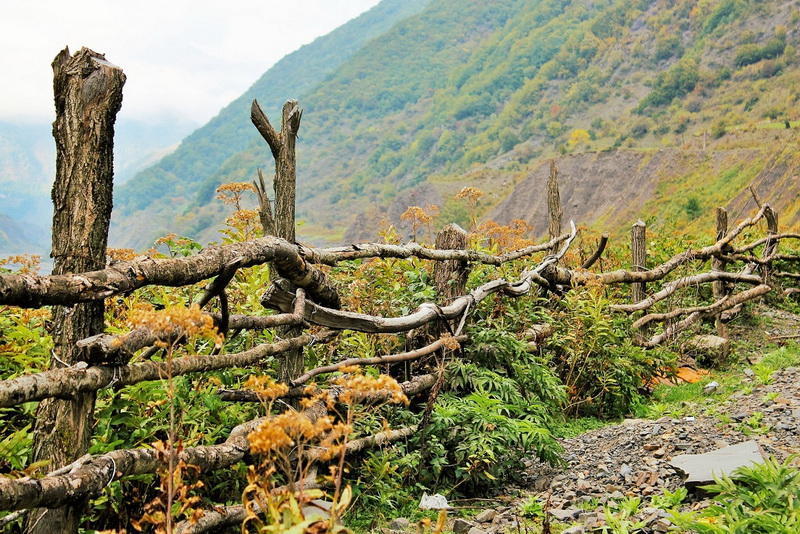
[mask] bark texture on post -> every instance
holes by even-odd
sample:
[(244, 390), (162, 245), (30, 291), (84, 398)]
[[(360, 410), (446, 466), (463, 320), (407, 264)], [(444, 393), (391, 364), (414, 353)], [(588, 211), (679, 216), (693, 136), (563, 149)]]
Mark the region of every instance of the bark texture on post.
[[(122, 70), (105, 60), (104, 56), (84, 47), (73, 56), (66, 47), (53, 61), (56, 118), (53, 129), (57, 152), (55, 181), (52, 192), (54, 211), (52, 235), (52, 256), (54, 260), (53, 274), (76, 273), (101, 269), (105, 266), (108, 230), (112, 205), (114, 123), (122, 101), (122, 89), (126, 79)], [(66, 465), (86, 452), (91, 436), (95, 392), (78, 394), (72, 401), (49, 399), (42, 401), (37, 410), (32, 462), (48, 461), (47, 472)], [(54, 343), (52, 369), (87, 359), (87, 351), (76, 346), (77, 341), (104, 331), (103, 301), (79, 303), (72, 307), (57, 306), (53, 308), (52, 335)], [(34, 510), (30, 515), (27, 532), (34, 534), (77, 532), (84, 503), (74, 503), (63, 508)]]
[(281, 131), (276, 132), (255, 99), (251, 106), (251, 118), (252, 122), (269, 146), (275, 161), (275, 173), (273, 185), (275, 194), (274, 225), (275, 235), (291, 242), (295, 242), (295, 208), (296, 186), (296, 162), (295, 145), (302, 115), (302, 111), (296, 100), (289, 100), (283, 105)]
[[(632, 268), (633, 271), (646, 271), (646, 226), (644, 222), (640, 220), (632, 226), (631, 236)], [(631, 284), (632, 292), (631, 300), (634, 304), (639, 302), (645, 298), (645, 283), (641, 282)]]
[[(554, 159), (550, 161), (550, 171), (547, 184), (547, 199), (549, 219), (549, 235), (551, 239), (558, 237), (561, 233), (561, 227), (562, 211), (558, 183), (558, 170)], [(560, 248), (556, 243), (550, 250), (550, 254), (556, 254)]]
[[(462, 260), (449, 260), (435, 263), (433, 270), (433, 277), (437, 293), (442, 301), (448, 302), (466, 293), (466, 286), (469, 270), (467, 262)], [(449, 249), (467, 249), (467, 232), (456, 224), (448, 224), (437, 235), (435, 242), (436, 249), (444, 250)]]
[[(778, 234), (778, 215), (776, 211), (772, 209), (769, 205), (764, 205), (764, 216), (767, 222), (768, 230), (768, 239), (764, 247), (763, 258), (768, 258), (776, 252), (778, 244), (778, 240), (774, 240), (774, 236)], [(765, 281), (769, 281), (771, 277), (771, 266), (767, 265), (762, 265), (763, 271), (762, 273)]]
[[(274, 232), (275, 236), (285, 239), (291, 243), (295, 242), (296, 159), (296, 140), (303, 111), (296, 100), (287, 100), (282, 109), (281, 131), (277, 133), (255, 99), (251, 106), (251, 120), (270, 148), (275, 161), (275, 173), (273, 183), (275, 198), (274, 217), (269, 208), (269, 202), (263, 182), (263, 176), (259, 171), (259, 182), (256, 186), (258, 192), (260, 208), (259, 212), (265, 235)], [(287, 383), (304, 372), (304, 359), (302, 350), (293, 350), (280, 362), (279, 381)], [(286, 336), (294, 337), (301, 333), (303, 327), (289, 326), (282, 331)]]
[[(727, 233), (728, 223), (728, 215), (726, 210), (721, 207), (716, 207), (716, 241), (723, 239)], [(721, 280), (713, 283), (712, 288), (713, 296), (715, 301), (722, 299), (728, 292), (726, 282)], [(715, 325), (719, 336), (723, 337), (727, 337), (727, 329), (724, 323), (720, 319), (720, 315), (715, 316)], [(726, 263), (722, 258), (714, 257), (712, 260), (712, 271), (725, 271), (726, 267)]]

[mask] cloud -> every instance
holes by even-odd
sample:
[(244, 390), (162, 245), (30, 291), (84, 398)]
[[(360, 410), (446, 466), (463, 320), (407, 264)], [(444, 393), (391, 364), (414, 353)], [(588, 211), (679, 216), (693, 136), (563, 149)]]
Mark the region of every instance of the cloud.
[(331, 30), (376, 4), (379, 0), (295, 0), (290, 3), (274, 0), (231, 0), (225, 1), (187, 0), (80, 0), (67, 2), (63, 0), (7, 0), (0, 9), (0, 70), (5, 73), (5, 83), (0, 84), (0, 121), (53, 120), (51, 60), (67, 44), (73, 52), (83, 45), (106, 54), (107, 59), (123, 68), (127, 77), (121, 116), (145, 121), (174, 116), (202, 123), (246, 89), (265, 71), (281, 57)]

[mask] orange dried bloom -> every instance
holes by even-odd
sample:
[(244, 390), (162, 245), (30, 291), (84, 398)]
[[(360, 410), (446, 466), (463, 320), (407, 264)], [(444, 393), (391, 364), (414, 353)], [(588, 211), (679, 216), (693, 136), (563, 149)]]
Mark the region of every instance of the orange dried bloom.
[(255, 392), (264, 400), (270, 400), (281, 397), (289, 391), (289, 387), (285, 384), (275, 382), (270, 376), (250, 376), (244, 383), (245, 388)]

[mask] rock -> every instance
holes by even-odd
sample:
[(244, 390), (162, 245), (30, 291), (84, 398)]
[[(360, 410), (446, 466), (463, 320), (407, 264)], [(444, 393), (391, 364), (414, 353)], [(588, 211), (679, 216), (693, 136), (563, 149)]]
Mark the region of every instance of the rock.
[(448, 510), (452, 508), (449, 504), (445, 496), (438, 494), (429, 495), (424, 492), (419, 505), (419, 509), (428, 510)]
[(548, 513), (557, 520), (563, 522), (572, 520), (578, 517), (581, 511), (580, 509), (572, 507), (561, 510), (555, 509), (548, 510)]
[(469, 534), (487, 534), (486, 531), (478, 527), (473, 527), (466, 533)]
[(620, 468), (619, 472), (621, 476), (626, 478), (632, 474), (632, 468), (627, 464), (623, 464)]
[(652, 452), (655, 458), (663, 458), (666, 454), (666, 450), (662, 447)]
[(748, 418), (748, 414), (743, 412), (735, 413), (732, 417), (733, 421), (740, 422)]
[(665, 533), (669, 531), (672, 524), (669, 520), (665, 518), (661, 518), (653, 524), (651, 528), (652, 528), (654, 532), (661, 533)]
[(495, 510), (491, 509), (487, 509), (480, 513), (475, 516), (475, 521), (482, 523), (488, 523), (493, 521), (497, 514)]
[(657, 444), (646, 444), (642, 447), (647, 451), (654, 451), (659, 449), (661, 447)]
[(701, 361), (717, 363), (721, 362), (729, 355), (731, 342), (726, 338), (713, 335), (699, 335), (690, 339), (685, 345), (686, 349)]
[(585, 534), (585, 530), (583, 526), (578, 525), (570, 528), (563, 531), (562, 532), (561, 534)]
[(709, 383), (703, 388), (705, 394), (710, 394), (716, 392), (720, 385), (717, 381), (713, 381)]
[(739, 444), (726, 447), (705, 454), (683, 455), (676, 456), (669, 462), (672, 467), (686, 475), (685, 484), (690, 485), (709, 483), (714, 481), (714, 476), (730, 476), (737, 468), (764, 461), (762, 453), (757, 442), (753, 441), (748, 441)]
[(458, 518), (454, 520), (452, 527), (454, 534), (466, 534), (472, 530), (475, 526), (474, 524), (462, 518)]
[(591, 483), (585, 479), (581, 479), (579, 480), (578, 480), (576, 488), (578, 493), (587, 493), (591, 491), (593, 487)]
[(405, 531), (409, 528), (411, 524), (409, 520), (402, 517), (400, 517), (393, 520), (389, 523), (388, 528), (390, 531), (401, 532)]
[(749, 368), (745, 368), (743, 372), (748, 378), (751, 378), (755, 376), (755, 374), (753, 370)]

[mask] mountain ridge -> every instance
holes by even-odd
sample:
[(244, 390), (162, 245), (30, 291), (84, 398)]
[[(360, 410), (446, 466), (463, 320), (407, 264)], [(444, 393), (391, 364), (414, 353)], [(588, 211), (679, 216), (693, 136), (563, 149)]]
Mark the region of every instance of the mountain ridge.
[[(545, 160), (578, 152), (695, 148), (701, 138), (705, 150), (749, 149), (763, 143), (777, 154), (768, 137), (776, 129), (797, 120), (800, 76), (796, 52), (800, 35), (797, 25), (782, 26), (787, 21), (800, 21), (798, 2), (731, 0), (692, 2), (602, 0), (588, 4), (554, 0), (503, 0), (486, 5), (477, 1), (433, 0), (368, 41), (308, 91), (300, 103), (305, 109), (298, 147), (298, 212), (301, 238), (313, 242), (332, 242), (364, 236), (389, 215), (389, 223), (400, 224), (399, 215), (409, 202), (436, 202), (445, 214), (457, 211), (452, 193), (481, 173), (493, 175), (481, 213), (487, 216), (514, 190), (515, 184)], [(149, 197), (136, 181), (125, 186), (147, 209), (139, 211), (127, 200), (116, 221), (137, 246), (143, 246), (160, 232), (176, 231), (204, 241), (213, 240), (224, 215), (212, 192), (225, 181), (250, 181), (258, 167), (272, 168), (265, 146), (256, 140), (241, 151), (228, 155), (218, 167), (203, 170), (205, 178), (185, 183), (162, 200)], [(683, 183), (706, 209), (706, 198), (692, 189), (720, 179), (718, 175), (686, 182), (694, 170), (658, 178), (658, 184)], [(796, 147), (795, 129), (780, 139)], [(237, 126), (257, 136), (245, 118)], [(748, 169), (751, 180), (763, 169)], [(151, 202), (171, 207), (162, 213)], [(767, 154), (758, 163), (767, 166), (771, 158)], [(176, 217), (174, 206), (184, 207)]]

